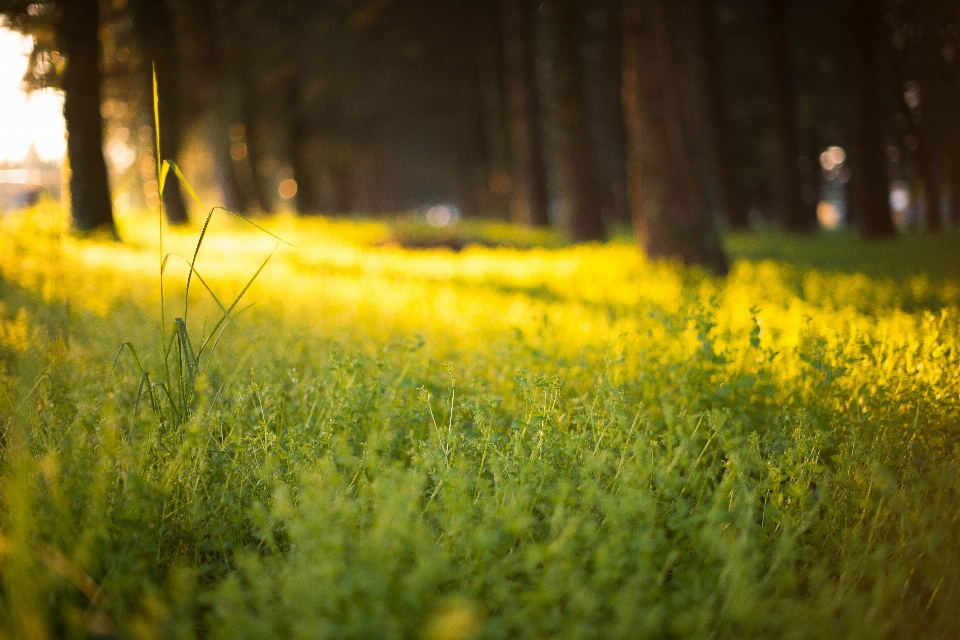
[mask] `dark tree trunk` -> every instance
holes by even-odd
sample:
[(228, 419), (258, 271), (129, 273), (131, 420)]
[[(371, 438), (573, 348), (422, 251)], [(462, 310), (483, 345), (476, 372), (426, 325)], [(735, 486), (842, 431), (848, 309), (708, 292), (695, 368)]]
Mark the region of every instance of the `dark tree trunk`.
[(469, 75), (462, 79), (460, 90), (460, 108), (459, 127), (461, 139), (456, 156), (459, 167), (458, 178), (455, 182), (455, 189), (457, 193), (457, 204), (465, 215), (477, 216), (484, 196), (487, 190), (486, 165), (483, 150), (484, 145), (483, 126), (478, 82), (476, 76)]
[(506, 99), (506, 116), (510, 150), (510, 218), (519, 225), (540, 226), (548, 225), (545, 178), (537, 113), (536, 93), (534, 79), (534, 59), (532, 42), (531, 3), (527, 0), (502, 0), (504, 52), (504, 75)]
[(562, 225), (574, 242), (581, 242), (603, 239), (604, 226), (600, 211), (600, 201), (597, 175), (588, 127), (586, 104), (581, 82), (577, 40), (574, 29), (570, 0), (546, 0), (540, 5), (542, 54), (541, 85), (553, 171), (553, 199), (560, 204)]
[(476, 72), (477, 93), (479, 97), (480, 127), (483, 156), (482, 178), (479, 193), (481, 215), (498, 219), (509, 219), (510, 189), (510, 157), (506, 121), (502, 58), (503, 44), (499, 6), (495, 3), (478, 3), (471, 15), (480, 27), (471, 30)]
[(960, 128), (955, 124), (951, 142), (950, 169), (949, 179), (950, 177), (951, 201), (950, 216), (949, 220), (952, 227), (956, 227), (960, 226)]
[(63, 3), (63, 11), (58, 28), (58, 35), (68, 62), (63, 78), (64, 102), (64, 115), (68, 136), (68, 157), (71, 171), (70, 184), (72, 223), (78, 231), (87, 232), (102, 228), (116, 234), (106, 167), (102, 148), (103, 132), (100, 108), (102, 78), (99, 67), (101, 55), (98, 33), (99, 23), (98, 0), (68, 0)]
[(245, 214), (249, 212), (249, 201), (239, 180), (231, 153), (231, 143), (228, 132), (229, 128), (228, 122), (218, 110), (212, 114), (208, 135), (208, 143), (212, 157), (214, 180), (219, 187), (224, 207), (233, 212)]
[(236, 84), (232, 79), (232, 70), (224, 41), (229, 38), (227, 25), (223, 21), (223, 8), (214, 0), (173, 0), (180, 16), (180, 22), (184, 27), (182, 36), (194, 53), (191, 62), (193, 76), (188, 76), (197, 112), (205, 112), (204, 135), (212, 157), (213, 178), (220, 191), (222, 206), (236, 213), (249, 213), (250, 199), (237, 173), (231, 154), (230, 126), (238, 120), (237, 111)]
[(721, 205), (725, 216), (730, 226), (735, 229), (744, 229), (749, 227), (748, 209), (743, 198), (736, 174), (737, 163), (734, 156), (730, 139), (729, 118), (727, 111), (727, 101), (723, 93), (722, 68), (722, 55), (717, 38), (714, 10), (714, 0), (698, 0), (700, 6), (703, 37), (702, 55), (705, 78), (705, 87), (714, 162)]
[[(269, 188), (261, 145), (263, 141), (260, 133), (260, 124), (257, 114), (259, 97), (254, 85), (253, 75), (254, 71), (248, 67), (241, 71), (242, 97), (242, 121), (246, 135), (245, 141), (247, 152), (246, 158), (250, 170), (249, 175), (259, 208), (264, 213), (269, 214), (274, 212), (274, 201), (272, 189)], [(240, 48), (244, 48), (245, 44), (240, 44)]]
[(354, 211), (370, 210), (370, 205), (360, 203), (358, 196), (358, 162), (357, 155), (351, 147), (344, 145), (338, 147), (333, 151), (331, 160), (327, 166), (330, 205), (333, 212), (342, 214)]
[(623, 97), (627, 142), (629, 189), (635, 230), (639, 243), (651, 259), (681, 259), (684, 263), (703, 265), (719, 273), (726, 273), (728, 266), (714, 219), (708, 207), (701, 116), (698, 108), (701, 102), (697, 60), (700, 12), (693, 3), (670, 0), (626, 0), (624, 10)]
[(577, 21), (581, 39), (580, 50), (584, 92), (588, 114), (588, 124), (599, 182), (600, 208), (603, 220), (614, 223), (629, 224), (629, 206), (626, 188), (626, 154), (624, 140), (622, 101), (621, 97), (622, 79), (621, 57), (622, 51), (620, 16), (621, 0), (573, 0), (577, 10)]
[(852, 0), (849, 30), (852, 38), (851, 73), (851, 102), (853, 110), (852, 118), (854, 127), (851, 154), (852, 176), (851, 192), (858, 215), (860, 231), (864, 237), (887, 237), (895, 234), (889, 199), (889, 180), (882, 133), (880, 92), (878, 88), (877, 52), (879, 48), (879, 14), (873, 0)]
[(302, 215), (316, 215), (322, 210), (318, 181), (318, 170), (315, 155), (312, 150), (315, 139), (311, 105), (304, 99), (303, 88), (307, 82), (298, 68), (290, 80), (289, 89), (289, 105), (291, 116), (289, 138), (289, 154), (293, 178), (297, 184), (296, 204), (298, 213)]
[[(906, 14), (906, 18), (915, 28), (914, 33), (919, 33), (921, 40), (909, 39), (892, 58), (895, 81), (892, 85), (895, 103), (903, 116), (908, 140), (912, 138), (912, 167), (923, 188), (923, 199), (926, 216), (922, 221), (929, 228), (931, 224), (939, 226), (940, 161), (938, 133), (934, 128), (937, 112), (935, 83), (931, 86), (931, 80), (937, 80), (936, 74), (929, 74), (928, 65), (938, 62), (939, 52), (931, 46), (929, 17), (922, 2), (906, 5), (911, 11)], [(935, 22), (932, 30), (936, 30)]]
[[(179, 88), (178, 77), (181, 71), (176, 52), (178, 47), (170, 13), (165, 0), (134, 0), (131, 5), (135, 25), (148, 59), (148, 79), (152, 95), (151, 69), (155, 68), (157, 85), (161, 156), (163, 160), (171, 160), (179, 164), (184, 138), (184, 127)], [(162, 195), (165, 214), (169, 223), (177, 225), (187, 224), (188, 220), (187, 209), (179, 181), (171, 171), (166, 180)]]
[(944, 119), (942, 114), (943, 90), (940, 72), (942, 39), (939, 32), (944, 26), (941, 19), (942, 3), (929, 1), (919, 3), (921, 23), (921, 38), (918, 49), (919, 60), (917, 62), (921, 84), (921, 100), (919, 112), (920, 123), (919, 127), (927, 162), (925, 188), (926, 214), (925, 225), (927, 230), (936, 232), (942, 228), (940, 205), (941, 189), (944, 181), (943, 160)]
[(800, 156), (797, 129), (797, 112), (791, 58), (790, 31), (788, 27), (789, 4), (787, 0), (767, 0), (766, 12), (770, 61), (772, 69), (772, 99), (774, 130), (777, 143), (775, 163), (778, 214), (782, 225), (789, 231), (804, 232), (814, 230), (817, 221), (805, 206), (801, 196), (802, 184), (798, 163)]

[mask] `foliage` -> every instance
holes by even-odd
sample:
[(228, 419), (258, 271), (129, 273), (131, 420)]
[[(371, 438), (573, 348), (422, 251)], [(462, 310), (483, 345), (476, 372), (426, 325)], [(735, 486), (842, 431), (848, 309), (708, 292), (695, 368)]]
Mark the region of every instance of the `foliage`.
[[(156, 345), (159, 328), (155, 227), (137, 215), (120, 219), (126, 243), (81, 243), (59, 234), (48, 215), (4, 217), (0, 288), (0, 462), (0, 627), (6, 637), (77, 637), (114, 632), (121, 637), (479, 638), (612, 637), (956, 637), (960, 599), (960, 380), (959, 273), (948, 273), (943, 251), (927, 253), (933, 276), (880, 276), (847, 270), (761, 259), (761, 241), (733, 240), (734, 267), (725, 281), (672, 265), (646, 262), (629, 243), (525, 250), (469, 246), (459, 253), (370, 246), (378, 230), (344, 221), (276, 219), (270, 227), (297, 247), (281, 249), (246, 294), (259, 302), (227, 329), (205, 375), (197, 377), (196, 409), (176, 431), (135, 401), (141, 373), (125, 358), (110, 370), (119, 342)], [(214, 218), (195, 267), (220, 299), (233, 299), (274, 246), (270, 236)], [(850, 235), (812, 239), (809, 256), (854, 256), (861, 245)], [(217, 321), (221, 308), (195, 295), (190, 300), (191, 332)], [(196, 234), (174, 229), (164, 234), (165, 251), (187, 254)], [(167, 300), (185, 292), (171, 290), (176, 264), (168, 264)], [(161, 346), (139, 354), (147, 362), (162, 358)], [(777, 251), (778, 235), (761, 238)]]

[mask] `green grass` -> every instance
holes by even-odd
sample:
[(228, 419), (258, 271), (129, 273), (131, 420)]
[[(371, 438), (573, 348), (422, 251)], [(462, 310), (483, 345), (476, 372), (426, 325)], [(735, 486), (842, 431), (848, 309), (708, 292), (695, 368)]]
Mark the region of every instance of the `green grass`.
[[(42, 212), (0, 220), (0, 465), (0, 634), (6, 638), (82, 637), (111, 633), (123, 638), (952, 638), (960, 635), (960, 287), (956, 236), (902, 238), (902, 244), (868, 245), (842, 233), (798, 240), (769, 235), (730, 238), (735, 263), (725, 281), (673, 265), (647, 263), (627, 241), (577, 247), (487, 248), (479, 241), (459, 253), (374, 246), (385, 234), (376, 224), (278, 218), (264, 224), (296, 246), (281, 248), (245, 295), (257, 304), (228, 324), (184, 422), (162, 420), (137, 398), (142, 375), (125, 356), (111, 369), (120, 343), (132, 342), (146, 371), (163, 371), (154, 218), (124, 218), (124, 243), (77, 241), (58, 233), (55, 218)], [(220, 300), (232, 300), (275, 245), (257, 230), (215, 218), (196, 265)], [(218, 322), (222, 311), (194, 286), (187, 330), (195, 337)], [(186, 269), (171, 262), (165, 279), (166, 321), (181, 314)], [(165, 232), (166, 250), (190, 256), (199, 230)]]

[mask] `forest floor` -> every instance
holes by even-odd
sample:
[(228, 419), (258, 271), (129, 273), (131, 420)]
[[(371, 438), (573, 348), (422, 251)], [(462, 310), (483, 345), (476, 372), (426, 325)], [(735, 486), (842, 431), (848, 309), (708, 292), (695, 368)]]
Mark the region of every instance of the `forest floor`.
[[(960, 636), (960, 296), (960, 235), (910, 235), (874, 245), (842, 232), (790, 239), (772, 232), (728, 237), (734, 267), (725, 280), (674, 265), (648, 263), (629, 241), (566, 248), (548, 237), (480, 224), (455, 249), (406, 250), (383, 223), (277, 218), (258, 222), (293, 246), (235, 220), (214, 218), (198, 255), (185, 311), (186, 259), (167, 260), (161, 314), (156, 221), (136, 216), (122, 219), (123, 243), (72, 238), (43, 210), (0, 221), (0, 637), (305, 638), (953, 638)], [(191, 257), (200, 230), (164, 233), (164, 251)]]

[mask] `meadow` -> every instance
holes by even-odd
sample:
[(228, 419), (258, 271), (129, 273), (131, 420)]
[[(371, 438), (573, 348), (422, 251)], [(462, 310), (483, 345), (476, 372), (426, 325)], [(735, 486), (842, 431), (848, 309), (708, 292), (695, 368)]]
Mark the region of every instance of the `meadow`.
[[(0, 220), (0, 638), (421, 638), (433, 640), (492, 638), (957, 638), (960, 623), (960, 235), (905, 235), (895, 241), (870, 245), (845, 232), (795, 239), (768, 232), (727, 238), (734, 264), (727, 278), (644, 259), (629, 240), (570, 247), (546, 236), (479, 224), (462, 251), (398, 247), (386, 223), (280, 218), (257, 221), (293, 246), (238, 221), (216, 216), (200, 250), (185, 314), (186, 259), (167, 262), (161, 306), (156, 217), (131, 215), (121, 220), (122, 243), (68, 236), (54, 210), (42, 208)], [(191, 257), (200, 229), (164, 231), (164, 251)], [(198, 346), (242, 291), (215, 349)]]

